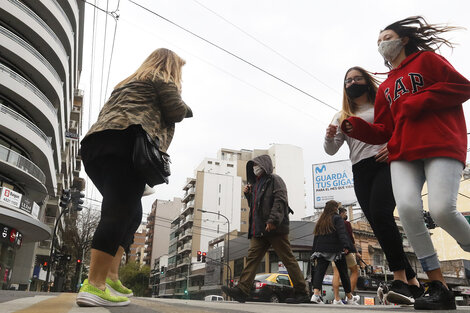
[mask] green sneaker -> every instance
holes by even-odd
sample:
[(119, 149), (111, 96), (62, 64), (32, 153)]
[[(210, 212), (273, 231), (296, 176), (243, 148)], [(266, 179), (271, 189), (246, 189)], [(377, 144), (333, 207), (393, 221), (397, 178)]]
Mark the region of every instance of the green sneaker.
[(132, 290), (127, 288), (123, 285), (122, 284), (120, 280), (114, 281), (109, 278), (106, 278), (106, 287), (110, 289), (110, 292), (118, 296), (125, 297), (129, 297), (133, 296), (133, 294)]
[(104, 291), (90, 284), (86, 278), (82, 287), (81, 287), (76, 299), (77, 306), (97, 307), (98, 306), (125, 306), (130, 303), (129, 298), (125, 297), (111, 295), (111, 294), (108, 288)]

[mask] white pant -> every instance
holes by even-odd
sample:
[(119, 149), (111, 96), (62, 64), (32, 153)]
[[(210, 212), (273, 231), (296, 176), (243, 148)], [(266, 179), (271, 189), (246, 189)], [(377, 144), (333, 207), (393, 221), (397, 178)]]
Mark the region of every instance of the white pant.
[(421, 193), (425, 181), (427, 181), (428, 195), (428, 205), (431, 216), (437, 225), (449, 233), (465, 251), (470, 252), (470, 225), (460, 212), (456, 208), (457, 196), (463, 167), (461, 162), (450, 158), (431, 158), (415, 161), (391, 161), (391, 169), (392, 185), (399, 215), (405, 232), (425, 272), (440, 268), (439, 260), (433, 246), (429, 232), (425, 225), (422, 212), (423, 208)]

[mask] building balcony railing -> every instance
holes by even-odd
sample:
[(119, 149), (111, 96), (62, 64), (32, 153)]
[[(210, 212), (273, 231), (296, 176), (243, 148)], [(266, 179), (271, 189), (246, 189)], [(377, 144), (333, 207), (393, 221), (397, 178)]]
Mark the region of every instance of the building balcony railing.
[(45, 95), (35, 86), (27, 80), (25, 79), (20, 75), (6, 66), (0, 63), (0, 71), (2, 71), (9, 75), (12, 78), (30, 90), (35, 94), (49, 107), (56, 117), (57, 117), (57, 110)]
[(62, 17), (63, 16), (67, 23), (70, 28), (70, 31), (73, 32), (73, 28), (69, 19), (65, 12), (62, 8), (58, 3), (57, 0), (54, 0), (52, 1), (57, 8), (61, 13)]
[(0, 105), (0, 112), (4, 114), (8, 115), (13, 118), (22, 123), (27, 127), (34, 132), (44, 140), (48, 146), (48, 147), (52, 149), (52, 147), (51, 143), (52, 139), (49, 137), (40, 129), (34, 124), (30, 121), (15, 111), (1, 104)]
[[(7, 0), (16, 6), (20, 9), (26, 14), (32, 18), (43, 27), (44, 30), (51, 35), (51, 36), (58, 45), (65, 55), (67, 55), (65, 49), (60, 40), (52, 29), (35, 13), (27, 6), (17, 0)], [(68, 17), (67, 20), (68, 22)]]
[(0, 160), (8, 163), (15, 166), (28, 173), (37, 179), (44, 185), (46, 181), (46, 176), (39, 167), (32, 162), (11, 149), (9, 149), (2, 145), (0, 145)]

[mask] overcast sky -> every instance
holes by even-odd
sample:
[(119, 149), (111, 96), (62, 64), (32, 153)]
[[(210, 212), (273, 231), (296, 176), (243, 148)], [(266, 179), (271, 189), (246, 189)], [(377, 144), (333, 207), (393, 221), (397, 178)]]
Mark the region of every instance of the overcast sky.
[[(345, 144), (334, 157), (325, 154), (322, 144), (326, 128), (335, 113), (333, 109), (169, 23), (126, 0), (120, 0), (119, 17), (108, 87), (105, 92), (115, 23), (101, 11), (96, 11), (95, 24), (95, 42), (93, 46), (93, 6), (86, 5), (83, 67), (80, 88), (85, 89), (83, 135), (96, 119), (100, 108), (116, 84), (134, 72), (147, 56), (156, 48), (165, 47), (174, 51), (187, 61), (183, 69), (183, 100), (193, 109), (194, 117), (176, 125), (175, 137), (168, 151), (172, 158), (172, 174), (169, 185), (155, 187), (157, 193), (143, 199), (144, 212), (149, 212), (155, 198), (166, 200), (182, 196), (186, 177), (194, 176), (194, 170), (205, 157), (215, 157), (219, 148), (242, 149), (266, 149), (272, 143), (297, 145), (303, 149), (307, 214), (313, 213), (311, 164), (348, 159), (348, 150)], [(468, 29), (449, 33), (445, 37), (459, 44), (453, 51), (444, 47), (441, 52), (461, 74), (470, 79), (470, 1), (399, 0), (391, 1), (310, 1), (280, 0), (274, 1), (234, 0), (135, 0), (136, 2), (253, 64), (337, 109), (341, 107), (343, 77), (347, 68), (358, 65), (374, 72), (387, 72), (376, 45), (379, 31), (392, 22), (413, 15), (422, 15), (431, 23), (447, 23)], [(96, 0), (97, 7), (114, 11), (119, 0)], [(101, 199), (99, 193), (87, 188), (87, 198)], [(464, 105), (468, 123), (469, 102)], [(92, 63), (92, 49), (95, 57)]]

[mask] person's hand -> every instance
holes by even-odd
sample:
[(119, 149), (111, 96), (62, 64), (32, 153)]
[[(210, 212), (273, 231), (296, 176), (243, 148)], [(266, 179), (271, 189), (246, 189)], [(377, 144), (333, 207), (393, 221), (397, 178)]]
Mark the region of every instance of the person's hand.
[(251, 185), (249, 184), (247, 185), (243, 188), (243, 192), (246, 193), (252, 192), (251, 191)]
[(335, 125), (330, 124), (326, 130), (326, 137), (328, 138), (332, 138), (336, 135), (338, 127), (339, 126)]
[(389, 153), (387, 147), (388, 146), (384, 146), (384, 147), (380, 149), (380, 150), (375, 156), (376, 163), (377, 162), (386, 162), (388, 161), (388, 157)]
[(347, 133), (349, 133), (353, 131), (353, 126), (349, 121), (345, 120), (343, 122), (344, 127), (344, 131)]
[(275, 225), (271, 223), (267, 223), (266, 226), (265, 231), (270, 232), (271, 230), (275, 230), (276, 228), (276, 226)]
[(344, 247), (343, 251), (345, 255), (349, 253), (349, 250), (345, 248)]
[(356, 253), (356, 257), (360, 259), (362, 258), (362, 257), (361, 253), (357, 252)]

